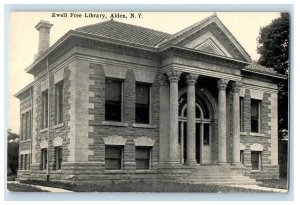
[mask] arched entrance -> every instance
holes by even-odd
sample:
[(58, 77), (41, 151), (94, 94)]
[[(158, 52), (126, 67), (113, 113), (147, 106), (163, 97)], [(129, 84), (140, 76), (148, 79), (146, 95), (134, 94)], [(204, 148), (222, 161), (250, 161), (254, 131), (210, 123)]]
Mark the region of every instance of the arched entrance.
[[(195, 121), (196, 125), (195, 126), (196, 130), (195, 135), (195, 156), (197, 164), (211, 164), (212, 158), (211, 154), (212, 148), (212, 119), (214, 118), (213, 111), (213, 107), (210, 102), (206, 102), (209, 100), (206, 95), (205, 98), (203, 93), (196, 94), (195, 111), (195, 115), (196, 119)], [(187, 94), (183, 90), (179, 98), (179, 134), (180, 156), (180, 161), (183, 165), (186, 161), (187, 157)]]

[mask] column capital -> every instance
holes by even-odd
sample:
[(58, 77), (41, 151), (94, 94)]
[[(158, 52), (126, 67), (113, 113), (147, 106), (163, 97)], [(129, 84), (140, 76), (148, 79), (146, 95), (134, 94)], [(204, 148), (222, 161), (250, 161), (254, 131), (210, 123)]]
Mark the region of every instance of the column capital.
[(239, 92), (241, 88), (243, 85), (243, 83), (241, 82), (235, 81), (237, 82), (233, 82), (232, 85), (232, 91), (235, 92)]
[(221, 90), (225, 90), (229, 81), (230, 80), (224, 79), (220, 79), (219, 81), (218, 79), (217, 85), (220, 91)]
[(186, 79), (186, 83), (189, 85), (195, 85), (196, 82), (198, 78), (198, 75), (189, 73), (188, 75), (187, 73)]
[(166, 73), (169, 79), (170, 83), (173, 82), (178, 82), (180, 76), (182, 72), (174, 70), (175, 69), (170, 69), (172, 70), (168, 70)]
[(167, 74), (161, 73), (159, 75), (159, 82), (160, 86), (164, 86), (168, 85), (168, 79), (166, 75)]

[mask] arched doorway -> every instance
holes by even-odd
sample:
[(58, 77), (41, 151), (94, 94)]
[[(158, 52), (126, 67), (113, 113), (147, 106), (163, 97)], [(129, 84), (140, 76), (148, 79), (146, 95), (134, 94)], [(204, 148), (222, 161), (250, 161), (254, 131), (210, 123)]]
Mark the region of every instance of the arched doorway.
[[(195, 110), (195, 115), (196, 119), (195, 121), (196, 125), (195, 126), (196, 130), (195, 135), (195, 149), (196, 147), (195, 154), (196, 162), (199, 164), (211, 164), (212, 138), (212, 120), (213, 116), (211, 107), (204, 97), (200, 95), (196, 95)], [(180, 160), (183, 165), (186, 161), (187, 155), (187, 96), (186, 92), (180, 95), (179, 100), (179, 136), (180, 156)]]

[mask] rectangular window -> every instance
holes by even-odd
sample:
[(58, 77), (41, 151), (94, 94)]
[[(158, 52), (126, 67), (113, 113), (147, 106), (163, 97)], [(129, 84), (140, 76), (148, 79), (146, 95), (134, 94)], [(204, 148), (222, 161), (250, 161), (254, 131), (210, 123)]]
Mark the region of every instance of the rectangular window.
[(28, 113), (27, 129), (27, 138), (30, 139), (31, 139), (31, 111), (26, 112)]
[(257, 151), (252, 151), (251, 154), (251, 158), (252, 170), (261, 170), (261, 152)]
[(244, 150), (240, 150), (240, 161), (243, 165), (244, 163)]
[(123, 165), (123, 146), (105, 146), (105, 169), (110, 170), (121, 170)]
[(150, 84), (142, 83), (136, 83), (136, 94), (135, 113), (135, 121), (138, 123), (149, 124), (150, 120)]
[(20, 155), (20, 163), (19, 170), (22, 170), (23, 168), (23, 155)]
[(114, 121), (121, 122), (122, 120), (122, 81), (120, 80), (110, 79), (106, 79), (105, 82), (105, 120), (108, 121)]
[(59, 124), (63, 122), (63, 84), (64, 86), (63, 81), (61, 81), (55, 84), (55, 124)]
[(47, 149), (42, 149), (41, 152), (41, 168), (42, 170), (46, 170), (47, 168)]
[(55, 154), (54, 165), (55, 170), (61, 170), (62, 158), (62, 148), (60, 145), (59, 147), (55, 147), (55, 151), (54, 149), (55, 153), (53, 154)]
[(25, 132), (24, 131), (25, 127), (25, 123), (24, 118), (25, 120), (25, 114), (22, 114), (21, 117), (21, 140), (24, 140), (24, 136)]
[(243, 132), (244, 132), (244, 98), (242, 97), (240, 97), (240, 131)]
[(27, 170), (27, 154), (25, 154), (24, 157), (24, 170)]
[(261, 101), (253, 99), (251, 99), (251, 132), (258, 133), (260, 132), (260, 103)]
[(204, 124), (203, 127), (204, 131), (203, 129), (204, 134), (203, 132), (204, 135), (203, 138), (203, 145), (209, 145), (210, 143), (210, 125), (208, 124)]
[(150, 169), (151, 153), (151, 147), (136, 147), (135, 151), (136, 167), (137, 170), (146, 170)]
[(42, 93), (42, 112), (41, 127), (43, 129), (48, 127), (48, 90), (47, 90), (43, 92)]

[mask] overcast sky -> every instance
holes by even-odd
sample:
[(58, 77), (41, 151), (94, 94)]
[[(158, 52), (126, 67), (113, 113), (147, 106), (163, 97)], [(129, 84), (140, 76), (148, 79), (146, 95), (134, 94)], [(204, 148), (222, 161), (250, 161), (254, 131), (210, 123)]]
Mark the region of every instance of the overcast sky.
[[(34, 27), (41, 19), (49, 21), (53, 24), (50, 35), (50, 46), (69, 30), (79, 27), (103, 21), (108, 20), (111, 13), (106, 13), (102, 12), (97, 14), (105, 14), (108, 19), (90, 18), (84, 18), (84, 12), (76, 12), (76, 14), (82, 14), (82, 18), (60, 17), (53, 17), (53, 12), (34, 13), (32, 12), (11, 12), (9, 18), (9, 77), (8, 82), (9, 94), (9, 116), (8, 127), (19, 134), (19, 100), (12, 96), (34, 79), (23, 70), (33, 62), (34, 55), (37, 51), (38, 41), (38, 32)], [(279, 17), (281, 13), (275, 12), (217, 12), (218, 17), (240, 43), (250, 55), (253, 60), (257, 60), (259, 57), (256, 50), (257, 46), (257, 38), (259, 34), (259, 29), (269, 24), (274, 19)], [(195, 23), (212, 14), (212, 12), (182, 13), (171, 12), (169, 13), (162, 13), (142, 12), (143, 18), (129, 19), (114, 19), (118, 21), (137, 25), (173, 34)], [(70, 11), (67, 15), (70, 16)]]

